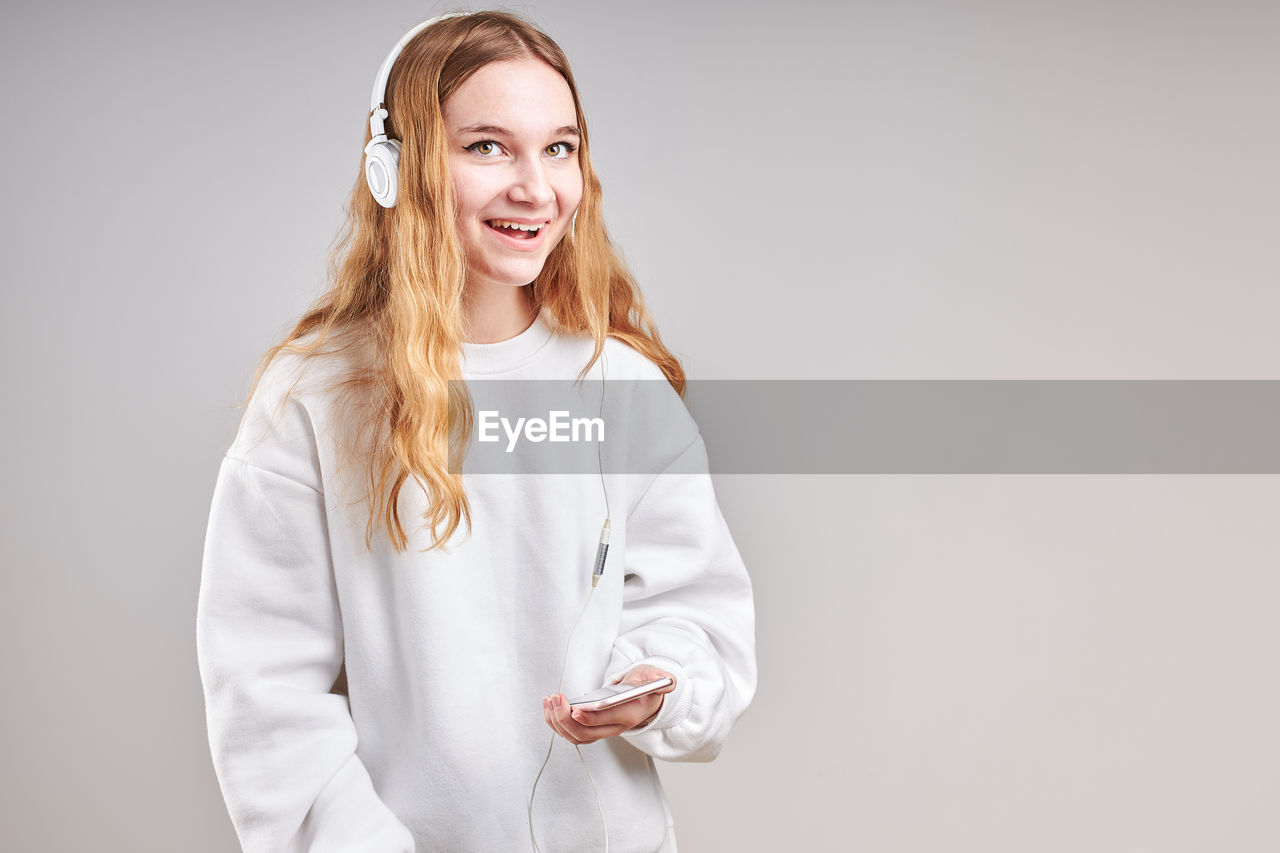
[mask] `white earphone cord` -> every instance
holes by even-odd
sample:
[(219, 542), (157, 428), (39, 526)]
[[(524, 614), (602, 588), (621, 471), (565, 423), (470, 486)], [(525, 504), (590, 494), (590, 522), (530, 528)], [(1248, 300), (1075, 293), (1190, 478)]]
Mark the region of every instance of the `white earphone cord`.
[[(599, 440), (597, 445), (597, 455), (602, 491), (606, 505), (606, 518), (602, 536), (601, 551), (597, 554), (596, 569), (603, 570), (604, 554), (607, 550), (607, 532), (609, 528), (611, 515), (607, 489), (603, 473), (602, 453)], [(533, 784), (528, 806), (528, 818), (531, 841), (536, 852), (542, 853), (542, 849), (538, 844), (534, 830), (533, 807), (537, 786), (548, 762), (555, 742), (556, 734), (552, 732), (546, 755)], [(566, 645), (557, 694), (562, 690), (568, 655), (574, 633), (595, 591), (598, 573), (593, 572), (593, 581), (587, 597), (571, 629)], [(605, 840), (604, 853), (609, 852), (609, 838), (607, 822), (603, 810), (597, 786), (578, 744), (573, 745), (591, 783), (604, 832)], [(602, 388), (599, 412), (602, 421), (604, 397), (606, 392), (605, 377), (608, 359), (601, 353), (602, 364), (601, 368)]]

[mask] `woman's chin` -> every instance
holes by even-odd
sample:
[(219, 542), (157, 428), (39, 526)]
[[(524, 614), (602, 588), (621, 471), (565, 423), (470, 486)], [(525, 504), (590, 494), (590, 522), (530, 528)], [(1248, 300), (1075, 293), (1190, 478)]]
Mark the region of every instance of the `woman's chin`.
[(482, 287), (495, 289), (504, 288), (517, 288), (526, 286), (536, 279), (543, 269), (544, 263), (526, 263), (513, 265), (490, 266), (480, 270), (473, 269), (469, 272), (468, 281), (469, 285), (478, 285)]

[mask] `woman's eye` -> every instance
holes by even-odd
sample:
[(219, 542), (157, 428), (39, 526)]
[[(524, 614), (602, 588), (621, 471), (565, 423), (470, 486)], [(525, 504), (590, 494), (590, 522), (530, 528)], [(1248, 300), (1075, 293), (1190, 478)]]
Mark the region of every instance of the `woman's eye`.
[(545, 149), (546, 153), (554, 158), (561, 159), (567, 159), (570, 154), (575, 150), (575, 146), (566, 142), (558, 142), (550, 145)]
[(494, 155), (500, 150), (498, 144), (491, 140), (481, 140), (466, 147), (466, 150), (472, 151), (486, 157)]

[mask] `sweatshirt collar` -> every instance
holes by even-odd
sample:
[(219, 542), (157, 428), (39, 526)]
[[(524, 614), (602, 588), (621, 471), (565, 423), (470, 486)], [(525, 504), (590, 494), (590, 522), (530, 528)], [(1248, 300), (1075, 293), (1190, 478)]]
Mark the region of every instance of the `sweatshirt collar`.
[(514, 337), (494, 343), (476, 343), (462, 342), (462, 373), (471, 375), (497, 373), (512, 370), (531, 361), (550, 340), (553, 332), (548, 309), (543, 307), (528, 328)]

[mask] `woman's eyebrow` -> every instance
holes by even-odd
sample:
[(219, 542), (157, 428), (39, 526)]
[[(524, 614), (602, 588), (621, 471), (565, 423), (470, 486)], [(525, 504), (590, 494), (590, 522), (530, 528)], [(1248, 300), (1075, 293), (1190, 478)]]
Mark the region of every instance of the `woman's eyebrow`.
[[(483, 124), (469, 126), (459, 129), (458, 133), (482, 133), (498, 135), (513, 136), (512, 132), (500, 126)], [(566, 125), (553, 131), (550, 135), (572, 135), (581, 138), (581, 132), (576, 126)]]

